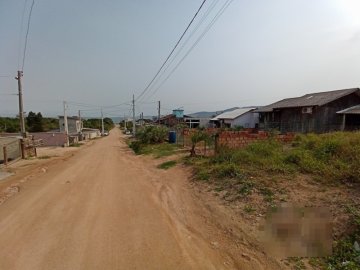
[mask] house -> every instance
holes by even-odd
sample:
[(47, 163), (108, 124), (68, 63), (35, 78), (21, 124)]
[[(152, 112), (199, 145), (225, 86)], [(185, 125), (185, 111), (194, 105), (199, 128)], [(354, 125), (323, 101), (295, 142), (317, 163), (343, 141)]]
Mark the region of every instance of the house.
[(195, 117), (188, 115), (184, 117), (184, 123), (190, 128), (205, 128), (209, 127), (210, 119), (212, 118), (196, 117)]
[(176, 109), (174, 110), (173, 110), (172, 114), (166, 115), (160, 118), (157, 122), (160, 122), (161, 125), (165, 125), (169, 127), (172, 127), (184, 122), (184, 118), (185, 116), (183, 112), (185, 111), (181, 109)]
[(351, 107), (337, 112), (337, 114), (341, 115), (342, 117), (342, 125), (341, 130), (359, 130), (360, 128), (360, 105), (356, 105), (356, 106)]
[[(78, 134), (81, 132), (82, 128), (82, 123), (81, 119), (77, 116), (72, 116), (74, 117), (67, 117), (68, 129), (68, 133), (71, 134)], [(60, 132), (65, 132), (64, 117), (65, 116), (59, 116), (59, 124)]]
[(221, 114), (220, 114), (210, 120), (210, 122), (214, 124), (217, 127), (223, 127), (234, 128), (238, 127), (249, 128), (257, 128), (258, 126), (259, 120), (259, 116), (257, 112), (254, 112), (256, 108), (238, 108)]
[(284, 99), (266, 106), (260, 108), (255, 111), (259, 113), (259, 127), (263, 129), (277, 129), (283, 132), (302, 132), (300, 133), (314, 132), (319, 133), (332, 131), (352, 129), (359, 124), (359, 111), (357, 106), (360, 105), (360, 88), (347, 89), (307, 94), (300, 97), (290, 98)]
[(169, 126), (167, 127), (172, 127), (183, 122), (183, 120), (182, 118), (178, 118), (173, 114), (168, 114), (170, 115), (166, 115), (162, 117), (161, 116), (158, 122), (162, 125)]
[(101, 137), (101, 133), (99, 129), (85, 128), (83, 128), (82, 131), (82, 136), (83, 136), (85, 140), (93, 139), (97, 137)]

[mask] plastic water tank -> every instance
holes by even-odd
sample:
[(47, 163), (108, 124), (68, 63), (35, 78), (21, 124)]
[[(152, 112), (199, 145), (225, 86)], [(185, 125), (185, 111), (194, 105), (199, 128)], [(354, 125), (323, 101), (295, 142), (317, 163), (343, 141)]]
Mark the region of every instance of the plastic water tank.
[(174, 131), (170, 131), (169, 134), (169, 143), (176, 143), (176, 132)]

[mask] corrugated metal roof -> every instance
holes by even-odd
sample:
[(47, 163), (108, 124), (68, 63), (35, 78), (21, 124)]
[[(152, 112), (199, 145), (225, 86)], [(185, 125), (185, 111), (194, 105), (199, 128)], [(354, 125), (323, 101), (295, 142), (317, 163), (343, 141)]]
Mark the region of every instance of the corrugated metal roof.
[(287, 108), (298, 107), (302, 107), (321, 106), (340, 98), (347, 95), (351, 94), (355, 92), (360, 92), (360, 88), (350, 88), (352, 89), (347, 89), (331, 91), (314, 93), (303, 95), (305, 96), (284, 99), (266, 106), (260, 108), (255, 111), (260, 112), (270, 112), (274, 109)]
[(235, 119), (240, 116), (246, 113), (256, 109), (257, 108), (240, 108), (232, 111), (226, 112), (216, 116), (210, 120), (214, 121), (222, 119), (231, 119), (229, 120)]
[(337, 114), (360, 114), (360, 105), (355, 105), (357, 106), (350, 107), (343, 110), (337, 112)]

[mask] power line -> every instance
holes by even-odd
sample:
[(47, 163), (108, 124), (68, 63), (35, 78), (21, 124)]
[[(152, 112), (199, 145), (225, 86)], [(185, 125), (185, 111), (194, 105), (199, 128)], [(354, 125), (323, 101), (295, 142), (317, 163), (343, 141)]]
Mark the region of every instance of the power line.
[(27, 4), (28, 0), (25, 0), (24, 3), (23, 11), (22, 12), (20, 28), (19, 37), (18, 55), (18, 69), (20, 69), (20, 65), (21, 49), (22, 37), (24, 24), (24, 20)]
[(35, 2), (35, 0), (33, 0), (31, 6), (28, 19), (27, 26), (26, 34), (25, 38), (25, 42), (23, 55), (22, 68), (21, 70), (23, 71), (25, 62), (26, 55), (26, 51), (27, 47), (28, 37), (30, 26), (31, 18), (33, 9)]
[(155, 94), (162, 86), (171, 76), (185, 59), (190, 53), (197, 45), (206, 34), (212, 27), (219, 18), (225, 11), (229, 6), (233, 0), (227, 0), (221, 8), (217, 13), (212, 20), (204, 30), (202, 33), (195, 42), (190, 48), (187, 52), (177, 64), (171, 71), (168, 75), (154, 91), (148, 98), (152, 98)]
[(203, 2), (202, 3), (193, 17), (183, 33), (166, 59), (163, 63), (160, 68), (150, 82), (136, 99), (137, 100), (145, 93), (154, 81), (161, 71), (179, 44), (186, 33), (197, 16), (200, 11), (207, 0), (203, 0)]
[(203, 15), (202, 17), (195, 27), (185, 41), (186, 42), (183, 42), (181, 46), (174, 56), (170, 61), (162, 72), (157, 78), (154, 82), (152, 86), (156, 85), (158, 82), (163, 76), (172, 64), (177, 58), (178, 56), (183, 50), (186, 45), (192, 37), (197, 31), (214, 8), (217, 4), (218, 4), (219, 0), (214, 0), (210, 5)]

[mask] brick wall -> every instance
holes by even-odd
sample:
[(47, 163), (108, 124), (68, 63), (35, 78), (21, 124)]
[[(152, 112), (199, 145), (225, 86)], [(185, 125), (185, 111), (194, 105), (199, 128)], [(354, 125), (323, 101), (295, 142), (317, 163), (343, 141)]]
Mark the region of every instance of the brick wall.
[[(227, 146), (231, 148), (241, 148), (246, 146), (252, 143), (265, 140), (269, 138), (269, 133), (264, 131), (259, 131), (255, 133), (254, 133), (250, 131), (223, 131), (219, 133), (218, 138), (218, 145), (223, 145)], [(287, 143), (292, 141), (294, 137), (294, 133), (287, 133), (289, 134), (277, 135), (276, 135), (275, 139), (280, 142)]]
[[(231, 148), (241, 148), (255, 142), (265, 140), (269, 138), (270, 134), (265, 131), (260, 131), (253, 129), (246, 129), (239, 131), (226, 131), (214, 128), (204, 130), (209, 134), (213, 135), (217, 134), (217, 145), (219, 146), (224, 145), (222, 146), (227, 146)], [(293, 133), (288, 133), (286, 134), (276, 135), (275, 140), (283, 143), (287, 143), (291, 142), (294, 138), (295, 134)], [(197, 130), (195, 129), (185, 129), (184, 132), (185, 141), (191, 142), (190, 138), (192, 134)], [(187, 144), (184, 145), (187, 146)]]

